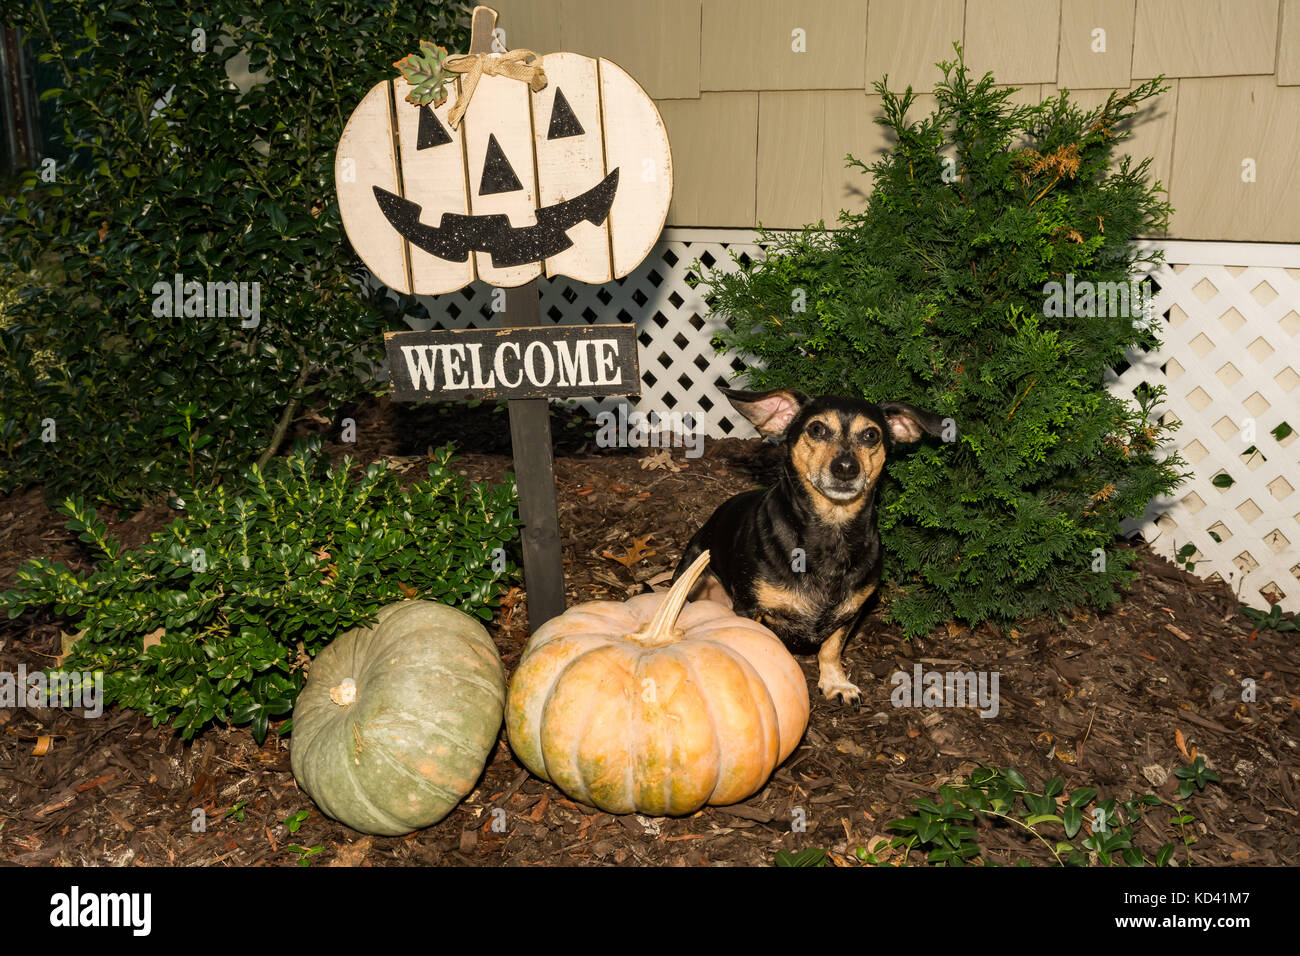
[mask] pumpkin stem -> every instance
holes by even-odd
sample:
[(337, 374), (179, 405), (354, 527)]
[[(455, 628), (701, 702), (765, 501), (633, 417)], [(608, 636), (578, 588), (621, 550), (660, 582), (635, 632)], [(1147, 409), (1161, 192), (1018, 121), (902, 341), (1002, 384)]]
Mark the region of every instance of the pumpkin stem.
[(352, 677), (346, 677), (340, 684), (330, 689), (329, 696), (334, 703), (340, 706), (347, 706), (355, 702), (357, 698), (357, 694), (355, 682)]
[(710, 552), (706, 549), (695, 560), (671, 588), (665, 600), (645, 629), (639, 632), (640, 642), (651, 647), (672, 642), (675, 622), (688, 596), (696, 581), (709, 564)]

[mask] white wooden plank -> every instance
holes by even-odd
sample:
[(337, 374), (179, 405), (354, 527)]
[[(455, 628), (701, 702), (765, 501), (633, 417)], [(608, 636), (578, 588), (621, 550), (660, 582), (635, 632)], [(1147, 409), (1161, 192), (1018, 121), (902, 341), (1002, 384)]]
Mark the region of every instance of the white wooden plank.
[[(539, 188), (539, 205), (544, 207), (575, 198), (600, 183), (605, 175), (599, 88), (596, 59), (565, 52), (546, 55), (541, 62), (548, 78), (547, 86), (533, 96), (534, 138)], [(547, 275), (564, 275), (589, 283), (603, 283), (611, 280), (608, 219), (598, 226), (584, 220), (566, 230), (573, 245), (544, 261)], [(565, 103), (582, 130), (581, 134), (549, 138), (556, 111), (557, 93), (563, 110)]]
[[(468, 215), (470, 211), (466, 186), (464, 146), (461, 131), (452, 129), (447, 116), (455, 102), (457, 93), (453, 90), (441, 106), (430, 109), (451, 142), (417, 149), (421, 109), (404, 99), (411, 86), (403, 78), (395, 82), (396, 107), (405, 198), (421, 206), (421, 223), (431, 226), (439, 226), (445, 213)], [(475, 279), (473, 254), (459, 262), (434, 256), (415, 245), (410, 245), (409, 250), (416, 294), (439, 294), (458, 290)]]
[[(460, 125), (466, 144), (470, 211), (475, 216), (505, 214), (514, 229), (536, 223), (536, 193), (532, 135), (529, 112), (530, 90), (525, 83), (505, 77), (483, 75)], [(474, 256), (477, 274), (484, 281), (494, 286), (515, 287), (541, 275), (541, 263), (536, 261), (505, 267), (494, 265), (490, 253), (476, 252)], [(519, 182), (519, 188), (508, 191), (482, 194), (480, 188), (490, 140), (494, 137)]]
[(373, 189), (375, 185), (398, 194), (397, 172), (390, 121), (390, 84), (386, 81), (375, 85), (357, 106), (345, 126), (336, 153), (335, 180), (342, 221), (347, 235), (358, 255), (375, 276), (386, 285), (400, 292), (410, 292), (404, 241), (387, 220), (376, 201)]
[(610, 217), (613, 273), (616, 278), (627, 275), (644, 259), (658, 238), (666, 218), (672, 190), (672, 161), (666, 129), (653, 102), (627, 73), (611, 61), (601, 58), (599, 64), (604, 124), (606, 168), (619, 170), (618, 187)]

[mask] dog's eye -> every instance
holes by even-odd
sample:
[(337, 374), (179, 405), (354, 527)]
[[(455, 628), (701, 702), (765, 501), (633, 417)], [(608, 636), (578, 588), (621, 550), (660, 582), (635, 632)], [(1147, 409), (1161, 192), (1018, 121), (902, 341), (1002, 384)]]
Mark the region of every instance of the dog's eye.
[(881, 433), (878, 429), (870, 428), (861, 434), (861, 441), (868, 446), (874, 446), (880, 442), (881, 438)]
[(807, 430), (809, 435), (816, 439), (821, 439), (826, 437), (830, 433), (825, 424), (819, 421), (814, 421), (809, 425)]

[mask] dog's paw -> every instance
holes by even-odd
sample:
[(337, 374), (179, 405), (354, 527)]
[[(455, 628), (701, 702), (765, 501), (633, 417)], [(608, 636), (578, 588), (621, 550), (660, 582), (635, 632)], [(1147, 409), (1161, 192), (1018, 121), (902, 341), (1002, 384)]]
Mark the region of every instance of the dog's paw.
[(822, 675), (818, 683), (818, 689), (829, 702), (838, 698), (842, 704), (850, 706), (859, 704), (861, 700), (861, 691), (857, 686), (848, 681), (843, 674)]

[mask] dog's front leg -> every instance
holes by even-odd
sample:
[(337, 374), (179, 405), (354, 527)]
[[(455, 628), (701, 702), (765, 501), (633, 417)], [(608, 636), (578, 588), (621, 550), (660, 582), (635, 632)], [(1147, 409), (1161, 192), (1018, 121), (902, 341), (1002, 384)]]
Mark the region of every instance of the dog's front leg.
[(844, 704), (859, 704), (861, 697), (860, 689), (849, 681), (842, 665), (841, 654), (846, 638), (853, 629), (849, 624), (835, 630), (818, 650), (819, 679), (818, 688), (827, 699), (831, 700), (838, 696)]

